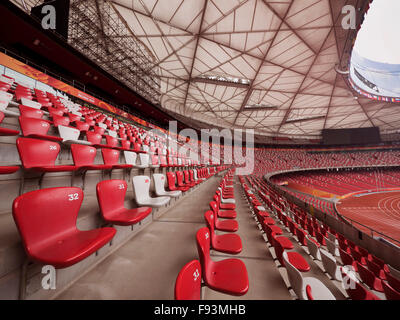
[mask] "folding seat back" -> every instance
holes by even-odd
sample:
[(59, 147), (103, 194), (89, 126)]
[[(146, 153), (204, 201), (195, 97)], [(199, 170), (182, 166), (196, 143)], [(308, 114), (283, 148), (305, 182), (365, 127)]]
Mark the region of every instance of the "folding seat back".
[(140, 165), (144, 167), (149, 167), (149, 154), (145, 153), (140, 153), (139, 155)]
[(107, 135), (105, 136), (106, 138), (106, 142), (108, 147), (113, 148), (117, 147), (118, 143), (118, 139), (114, 137), (111, 136), (111, 135)]
[(101, 212), (103, 216), (106, 220), (110, 220), (113, 218), (113, 214), (119, 211), (125, 210), (124, 205), (125, 196), (127, 191), (127, 184), (125, 180), (119, 180), (116, 179), (112, 180), (104, 180), (98, 183), (96, 187), (96, 192), (99, 205)]
[(329, 252), (330, 253), (335, 256), (338, 256), (339, 254), (339, 252), (334, 241), (333, 243), (330, 239), (326, 238), (325, 237), (326, 246)]
[(54, 166), (55, 162), (60, 151), (60, 147), (59, 144), (51, 141), (42, 140), (27, 138), (18, 138), (16, 143), (18, 151), (22, 164), (25, 169), (29, 169), (35, 167)]
[(213, 212), (214, 211), (207, 211), (204, 215), (204, 217), (206, 221), (207, 226), (210, 232), (211, 239), (211, 243), (214, 243), (215, 235), (215, 216)]
[(64, 113), (64, 110), (62, 109), (60, 109), (52, 107), (48, 107), (48, 111), (49, 111), (51, 117), (55, 117), (55, 116), (59, 117), (63, 117)]
[(66, 117), (55, 115), (52, 116), (53, 120), (53, 125), (56, 127), (60, 126), (58, 125), (69, 126), (70, 122), (69, 118), (67, 117)]
[(118, 165), (119, 162), (120, 152), (117, 150), (105, 148), (102, 148), (101, 150), (104, 164), (109, 165)]
[(137, 154), (134, 152), (128, 151), (124, 151), (125, 162), (128, 164), (135, 166), (136, 166)]
[(177, 181), (178, 186), (183, 186), (185, 185), (183, 181), (183, 173), (181, 171), (177, 171), (176, 173)]
[(95, 145), (100, 144), (101, 144), (102, 137), (103, 136), (98, 133), (93, 132), (89, 131), (86, 132), (87, 140), (90, 142)]
[(210, 256), (210, 233), (209, 228), (205, 227), (200, 229), (199, 229), (196, 234), (197, 246), (199, 257), (200, 262), (203, 275), (205, 275), (207, 269), (212, 262)]
[(152, 166), (159, 166), (159, 156), (155, 154), (151, 154), (151, 162)]
[(326, 243), (324, 239), (324, 237), (322, 233), (318, 231), (316, 231), (316, 238), (319, 244), (321, 245), (325, 245)]
[(130, 149), (131, 142), (127, 140), (121, 140), (121, 147), (124, 149)]
[(296, 227), (296, 235), (299, 242), (300, 242), (302, 246), (306, 246), (307, 245), (306, 238), (305, 240), (306, 235), (304, 231), (305, 230), (303, 230), (298, 227)]
[(184, 179), (185, 183), (191, 183), (190, 180), (190, 178), (188, 170), (185, 170), (183, 171), (184, 175)]
[(307, 247), (309, 251), (311, 256), (315, 259), (317, 260), (321, 260), (321, 258), (318, 246), (317, 245), (309, 236), (306, 236)]
[(21, 98), (21, 104), (29, 107), (37, 109), (41, 109), (42, 105), (38, 102), (32, 101), (32, 99), (27, 99), (25, 95), (24, 97)]
[(61, 187), (55, 188), (43, 189), (29, 192), (18, 197), (14, 200), (13, 207), (13, 216), (21, 236), (23, 245), (28, 255), (34, 260), (37, 255), (55, 235), (66, 233), (76, 230), (76, 219), (83, 200), (83, 193), (81, 189), (76, 187)]
[(71, 113), (68, 113), (68, 116), (70, 120), (70, 122), (73, 122), (80, 121), (81, 117), (82, 116)]
[(58, 128), (59, 134), (61, 138), (65, 141), (70, 140), (78, 140), (80, 135), (80, 131), (76, 128), (71, 127), (62, 125), (60, 125), (56, 128)]
[(146, 176), (134, 176), (132, 182), (133, 180), (133, 187), (136, 201), (139, 203), (147, 202), (150, 198), (150, 178)]
[(210, 208), (216, 216), (218, 213), (218, 206), (216, 201), (211, 201), (209, 204)]
[(352, 266), (356, 269), (357, 269), (356, 265), (352, 256), (348, 254), (348, 253), (343, 250), (339, 248), (339, 252), (341, 259), (343, 263), (343, 265)]
[[(103, 135), (105, 133), (105, 129), (100, 125), (104, 125), (102, 123), (98, 123), (98, 126), (94, 126), (94, 132), (100, 135)], [(90, 126), (87, 123), (88, 127)]]
[(36, 134), (41, 135), (47, 135), (48, 132), (50, 128), (50, 124), (48, 121), (40, 119), (24, 117), (19, 117), (19, 122), (22, 133), (23, 136), (27, 136)]
[(165, 190), (165, 183), (166, 179), (164, 175), (162, 174), (153, 174), (154, 185), (155, 187), (155, 191), (157, 195), (164, 195), (166, 191)]
[(167, 172), (167, 178), (168, 186), (170, 190), (176, 190), (176, 180), (175, 173), (173, 172)]
[(80, 121), (75, 121), (76, 128), (80, 131), (81, 131), (85, 132), (89, 130), (90, 126), (86, 122)]
[(167, 163), (166, 156), (164, 155), (160, 155), (159, 157), (160, 165), (164, 167), (168, 165)]
[(34, 118), (38, 119), (42, 119), (44, 113), (42, 110), (30, 107), (23, 105), (19, 105), (19, 110), (22, 117)]
[(82, 167), (86, 166), (93, 165), (97, 152), (96, 148), (94, 147), (84, 145), (76, 144), (72, 144), (71, 147), (71, 151), (73, 159), (75, 166)]
[(201, 281), (202, 277), (201, 268), (200, 262), (197, 260), (193, 260), (188, 263), (182, 268), (177, 277), (175, 284), (175, 300), (201, 300)]
[(328, 239), (332, 242), (336, 243), (337, 241), (337, 239), (335, 235), (329, 231), (327, 233)]
[(274, 246), (274, 250), (278, 260), (282, 266), (285, 266), (283, 257), (284, 249), (280, 242), (278, 241), (271, 241), (274, 243), (270, 243)]
[(289, 281), (292, 288), (295, 293), (299, 299), (304, 300), (308, 300), (306, 294), (305, 289), (303, 286), (303, 278), (301, 274), (289, 261), (289, 259), (286, 252), (283, 252), (281, 265), (284, 265), (286, 268)]
[(368, 269), (374, 273), (376, 277), (382, 277), (384, 275), (383, 271), (380, 267), (379, 265), (378, 265), (374, 262), (367, 259), (365, 260), (367, 265)]
[(323, 266), (326, 272), (334, 279), (340, 281), (342, 280), (341, 274), (336, 262), (336, 260), (334, 256), (328, 252), (324, 250), (320, 250), (320, 253)]

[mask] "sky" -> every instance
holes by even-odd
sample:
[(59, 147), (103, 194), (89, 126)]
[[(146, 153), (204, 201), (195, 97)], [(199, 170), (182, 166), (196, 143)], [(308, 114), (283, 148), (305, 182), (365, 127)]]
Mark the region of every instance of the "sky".
[(361, 56), (374, 61), (393, 64), (400, 64), (400, 0), (374, 0), (371, 5), (370, 9), (358, 34), (354, 48)]

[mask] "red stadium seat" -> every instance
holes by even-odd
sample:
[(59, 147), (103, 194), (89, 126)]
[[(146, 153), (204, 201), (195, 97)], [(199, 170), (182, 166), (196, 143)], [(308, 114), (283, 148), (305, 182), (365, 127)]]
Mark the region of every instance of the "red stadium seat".
[(178, 187), (185, 188), (190, 188), (193, 186), (190, 184), (188, 184), (183, 181), (184, 176), (183, 172), (180, 171), (176, 171), (175, 174), (176, 174), (177, 182)]
[(101, 144), (102, 139), (102, 135), (98, 133), (90, 131), (87, 131), (86, 133), (87, 141), (91, 142), (95, 148), (108, 148), (110, 147), (106, 144)]
[(102, 148), (101, 150), (103, 158), (104, 164), (106, 165), (110, 165), (115, 169), (120, 169), (131, 168), (134, 166), (130, 164), (119, 164), (120, 151), (112, 149)]
[[(225, 210), (234, 210), (236, 207), (237, 206), (233, 203), (222, 203), (221, 200), (218, 201), (220, 201), (219, 205), (220, 209)], [(217, 190), (216, 193), (218, 195), (219, 199), (221, 199), (221, 194), (219, 190)]]
[(204, 216), (208, 227), (210, 231), (211, 239), (211, 246), (214, 250), (226, 253), (233, 254), (239, 254), (242, 250), (242, 245), (241, 238), (236, 234), (227, 234), (217, 235), (215, 234), (214, 225), (215, 224), (214, 219), (214, 215), (213, 211), (207, 211)]
[(175, 284), (175, 300), (201, 300), (201, 278), (202, 280), (201, 267), (199, 260), (193, 260), (188, 263), (182, 268), (177, 277)]
[(54, 114), (53, 116), (52, 114), (53, 124), (56, 128), (57, 127), (60, 125), (65, 126), (69, 126), (70, 122), (70, 121), (69, 117), (65, 117), (57, 115)]
[(279, 241), (281, 245), (284, 250), (290, 250), (294, 248), (294, 246), (290, 239), (284, 236), (276, 236), (276, 235), (273, 231), (269, 225), (265, 225), (265, 229), (263, 228), (265, 230), (267, 237), (268, 240), (272, 247), (273, 245), (274, 247), (274, 241)]
[(218, 217), (222, 218), (231, 219), (235, 219), (237, 215), (235, 211), (233, 210), (222, 210), (220, 206), (220, 200), (218, 195), (216, 193), (213, 198), (216, 203), (217, 203), (218, 211)]
[(152, 211), (152, 207), (142, 207), (130, 209), (126, 209), (124, 206), (124, 201), (127, 189), (127, 183), (123, 180), (105, 180), (98, 183), (96, 189), (98, 201), (101, 213), (105, 221), (112, 224), (126, 226), (138, 223), (149, 215)]
[(19, 105), (19, 110), (22, 117), (24, 117), (42, 119), (44, 113), (42, 110), (38, 109), (23, 105)]
[(390, 285), (393, 288), (397, 291), (400, 292), (400, 279), (399, 279), (392, 275), (392, 273), (389, 273), (385, 271), (385, 274), (387, 281)]
[(356, 262), (357, 264), (358, 273), (359, 273), (361, 280), (365, 283), (372, 289), (379, 292), (383, 292), (382, 281), (374, 275), (374, 273), (358, 262)]
[(168, 187), (170, 191), (174, 191), (179, 190), (183, 192), (185, 192), (189, 190), (191, 188), (187, 187), (184, 187), (176, 186), (175, 181), (176, 181), (176, 177), (174, 172), (167, 172), (167, 177)]
[(113, 165), (98, 164), (94, 164), (95, 156), (96, 158), (97, 151), (95, 147), (77, 144), (71, 144), (71, 151), (74, 163), (75, 166), (82, 170), (109, 170), (113, 168)]
[(49, 122), (45, 120), (25, 117), (19, 117), (19, 123), (21, 128), (22, 134), (25, 137), (33, 138), (50, 140), (57, 141), (61, 141), (64, 140), (60, 137), (55, 136), (51, 136), (47, 134), (51, 126)]
[(214, 225), (216, 230), (224, 231), (229, 232), (235, 232), (239, 229), (238, 222), (235, 220), (230, 219), (222, 220), (218, 219), (218, 215), (219, 209), (218, 211), (217, 202), (213, 201), (209, 203), (210, 207), (214, 214)]
[(218, 261), (213, 261), (210, 256), (210, 234), (209, 229), (205, 227), (199, 230), (196, 235), (198, 252), (201, 264), (203, 277), (205, 283), (210, 289), (237, 296), (241, 296), (247, 293), (249, 287), (249, 283), (247, 271), (245, 264), (240, 259), (226, 259)]
[(117, 231), (113, 228), (103, 228), (85, 231), (78, 230), (76, 226), (77, 216), (83, 200), (83, 191), (79, 188), (69, 187), (36, 190), (22, 195), (15, 199), (13, 205), (13, 216), (21, 236), (23, 245), (29, 258), (37, 262), (54, 266), (56, 268), (66, 268), (82, 260), (98, 250), (110, 241), (114, 236)]
[(50, 141), (41, 140), (28, 138), (18, 138), (16, 143), (22, 164), (23, 168), (40, 172), (53, 172), (70, 171), (74, 171), (78, 169), (75, 165), (55, 165), (55, 162), (60, 151), (60, 147), (58, 143)]
[[(378, 297), (371, 292), (364, 288), (359, 282), (354, 280), (350, 280), (351, 283), (345, 283), (345, 289), (347, 293), (352, 300), (380, 300)], [(349, 278), (348, 272), (345, 271), (343, 267), (341, 267), (342, 278), (345, 279), (345, 278)]]
[(302, 255), (296, 252), (287, 252), (284, 249), (282, 245), (279, 241), (273, 241), (273, 245), (275, 250), (275, 253), (279, 261), (282, 266), (285, 266), (283, 258), (283, 252), (286, 252), (289, 261), (295, 268), (302, 272), (307, 272), (311, 269), (309, 265)]

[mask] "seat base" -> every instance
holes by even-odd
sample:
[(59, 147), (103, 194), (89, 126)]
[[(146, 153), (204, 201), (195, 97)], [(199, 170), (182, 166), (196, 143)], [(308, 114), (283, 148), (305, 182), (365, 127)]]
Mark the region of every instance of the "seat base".
[(119, 212), (115, 214), (111, 217), (107, 218), (104, 217), (105, 221), (115, 225), (127, 226), (135, 224), (141, 221), (145, 218), (152, 212), (152, 208), (150, 207), (141, 207), (137, 208), (131, 209), (126, 209), (124, 208)]
[(296, 252), (287, 252), (288, 258), (290, 263), (297, 269), (302, 272), (307, 272), (310, 270), (310, 266), (309, 265), (302, 255)]
[(238, 235), (234, 234), (226, 234), (222, 235), (214, 235), (212, 241), (212, 246), (214, 250), (226, 253), (233, 254), (237, 254), (241, 252), (242, 250), (242, 244), (241, 239)]
[(226, 259), (221, 261), (215, 262), (208, 266), (206, 271), (204, 275), (204, 279), (207, 286), (214, 290), (228, 294), (237, 296), (241, 296), (247, 293), (249, 287), (249, 283), (247, 271), (245, 264), (241, 260), (237, 259)]
[(239, 228), (238, 223), (236, 220), (217, 220), (215, 223), (215, 227), (217, 230), (229, 232), (236, 232), (238, 229)]

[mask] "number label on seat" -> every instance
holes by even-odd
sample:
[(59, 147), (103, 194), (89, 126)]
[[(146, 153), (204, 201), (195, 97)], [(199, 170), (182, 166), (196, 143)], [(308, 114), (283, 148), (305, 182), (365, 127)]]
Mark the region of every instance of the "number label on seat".
[(57, 146), (55, 145), (50, 145), (49, 147), (50, 151), (51, 149), (52, 151), (57, 150)]
[(120, 190), (125, 189), (125, 185), (124, 184), (120, 184), (119, 186), (118, 184), (118, 189)]
[(79, 194), (77, 193), (73, 193), (75, 194), (69, 194), (68, 196), (68, 200), (70, 201), (74, 201), (79, 200)]
[(209, 238), (209, 234), (207, 233), (205, 233), (205, 239), (208, 239)]
[(193, 274), (194, 280), (195, 281), (197, 281), (200, 276), (199, 270), (197, 268)]

